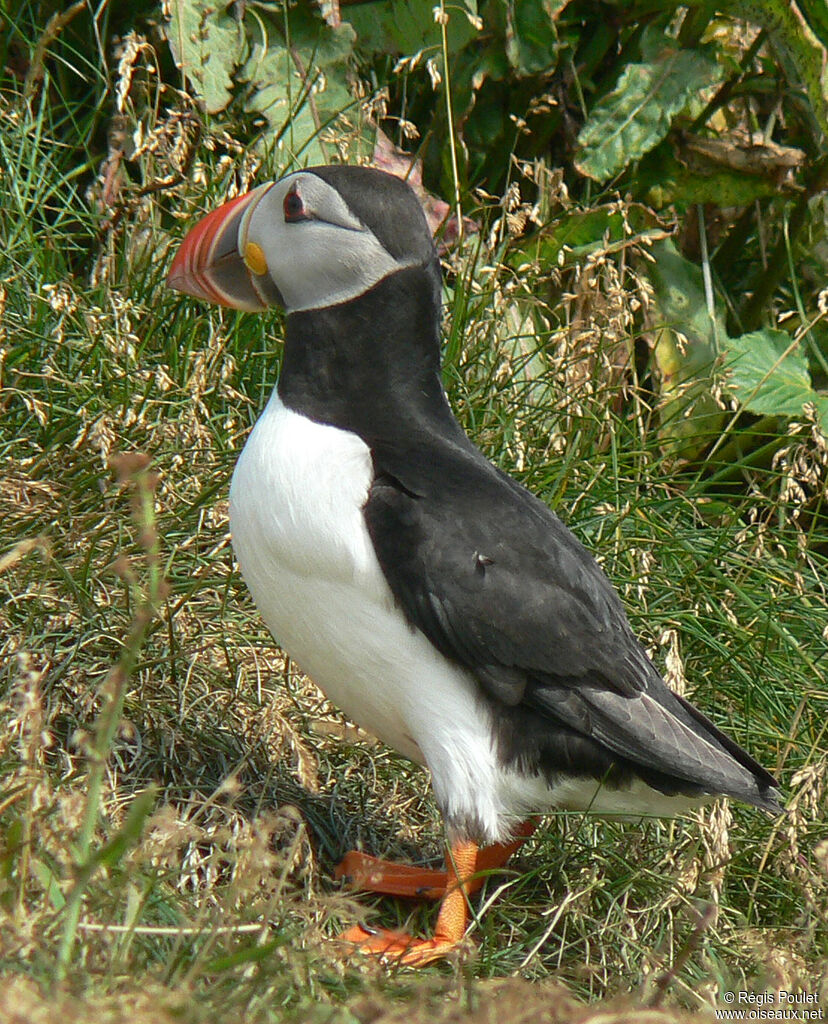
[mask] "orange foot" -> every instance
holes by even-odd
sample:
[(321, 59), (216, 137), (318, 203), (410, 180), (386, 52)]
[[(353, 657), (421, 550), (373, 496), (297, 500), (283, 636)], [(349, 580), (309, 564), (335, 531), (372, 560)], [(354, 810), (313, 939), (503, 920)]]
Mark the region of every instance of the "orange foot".
[(460, 940), (449, 936), (441, 938), (437, 936), (431, 939), (417, 939), (404, 932), (385, 929), (369, 930), (362, 926), (355, 925), (342, 934), (339, 939), (355, 946), (354, 952), (375, 956), (390, 962), (412, 967), (421, 967), (447, 956), (457, 945)]
[(450, 847), (446, 871), (437, 871), (390, 863), (355, 851), (350, 852), (336, 870), (336, 877), (345, 879), (356, 887), (391, 895), (442, 899), (434, 936), (429, 939), (417, 939), (405, 933), (382, 929), (370, 930), (358, 925), (351, 928), (341, 936), (341, 940), (351, 944), (356, 951), (413, 967), (424, 966), (449, 954), (462, 940), (466, 928), (468, 895), (481, 886), (487, 872), (500, 866), (534, 831), (535, 823), (525, 822), (518, 831), (516, 840), (508, 844), (497, 844), (481, 850), (471, 842), (456, 842)]

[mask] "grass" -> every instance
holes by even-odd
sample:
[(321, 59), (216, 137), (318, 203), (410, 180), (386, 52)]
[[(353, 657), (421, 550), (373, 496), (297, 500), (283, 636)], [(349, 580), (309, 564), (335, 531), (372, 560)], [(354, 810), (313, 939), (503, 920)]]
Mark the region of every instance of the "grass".
[[(629, 362), (642, 283), (600, 255), (565, 278), (528, 271), (518, 281), (472, 239), (448, 269), (446, 384), (463, 423), (492, 459), (519, 476), (563, 515), (601, 560), (626, 600), (634, 625), (667, 675), (783, 780), (790, 814), (776, 822), (742, 807), (716, 805), (694, 818), (626, 824), (566, 814), (552, 816), (507, 872), (492, 878), (477, 901), (470, 942), (454, 962), (418, 974), (343, 961), (328, 938), (360, 916), (429, 928), (433, 909), (344, 894), (332, 880), (332, 866), (349, 846), (407, 859), (439, 858), (442, 834), (425, 775), (350, 727), (268, 637), (234, 567), (227, 534), (226, 493), (233, 462), (278, 373), (278, 321), (204, 309), (162, 288), (170, 251), (191, 218), (217, 201), (234, 179), (279, 172), (247, 164), (220, 125), (208, 132), (189, 167), (188, 122), (174, 110), (157, 116), (128, 168), (112, 171), (118, 194), (107, 201), (89, 155), (100, 109), (63, 104), (60, 78), (48, 76), (30, 103), (2, 96), (0, 244), (2, 299), (0, 659), (0, 1020), (223, 1021), (444, 1021), (625, 1019), (650, 1004), (653, 1021), (677, 1021), (715, 1003), (724, 990), (824, 987), (828, 954), (826, 598), (824, 544), (804, 545), (796, 487), (778, 488), (780, 476), (826, 486), (824, 438), (794, 434), (773, 470), (714, 500), (699, 500), (660, 449), (646, 381)], [(172, 185), (145, 191), (131, 179)], [(80, 142), (67, 146), (67, 124)]]

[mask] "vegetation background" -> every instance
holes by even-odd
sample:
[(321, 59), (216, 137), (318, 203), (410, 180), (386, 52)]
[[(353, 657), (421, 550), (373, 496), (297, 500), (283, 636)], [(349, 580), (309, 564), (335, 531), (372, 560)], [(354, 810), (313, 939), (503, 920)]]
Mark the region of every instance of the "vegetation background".
[[(726, 992), (806, 991), (828, 1010), (828, 685), (828, 505), (827, 11), (822, 0), (568, 0), (293, 2), (0, 0), (0, 517), (0, 1018), (4, 1021), (307, 1022), (684, 1020), (719, 1006)], [(329, 937), (360, 916), (428, 928), (433, 909), (347, 895), (332, 880), (331, 867), (350, 845), (408, 859), (440, 858), (441, 834), (424, 775), (347, 724), (268, 638), (235, 571), (227, 534), (226, 493), (233, 462), (279, 371), (279, 320), (204, 308), (163, 288), (170, 257), (187, 226), (226, 197), (305, 163), (370, 159), (410, 177), (441, 234), (446, 276), (445, 382), (462, 423), (490, 457), (544, 497), (597, 555), (623, 595), (635, 627), (668, 677), (782, 779), (789, 812), (778, 820), (723, 803), (679, 821), (605, 822), (581, 815), (557, 814), (477, 899), (469, 943), (453, 962), (416, 973), (343, 959)]]

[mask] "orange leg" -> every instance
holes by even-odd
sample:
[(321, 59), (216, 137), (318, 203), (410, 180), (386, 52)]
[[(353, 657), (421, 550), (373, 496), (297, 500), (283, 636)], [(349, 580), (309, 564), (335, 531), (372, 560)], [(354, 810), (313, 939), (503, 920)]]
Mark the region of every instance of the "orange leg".
[(445, 895), (447, 882), (447, 871), (423, 868), (383, 860), (358, 851), (349, 851), (335, 870), (335, 877), (355, 889), (395, 896), (428, 899), (440, 899)]
[(396, 961), (409, 966), (423, 966), (446, 955), (461, 941), (466, 929), (468, 895), (482, 885), (486, 873), (501, 866), (535, 830), (534, 822), (525, 822), (516, 832), (517, 838), (506, 844), (496, 844), (481, 850), (472, 842), (456, 842), (450, 847), (446, 871), (437, 871), (390, 863), (353, 851), (349, 853), (337, 869), (337, 877), (343, 877), (359, 887), (386, 894), (430, 898), (442, 898), (434, 935), (432, 939), (416, 939), (405, 933), (383, 929), (373, 930), (357, 925), (345, 932), (340, 939), (354, 945), (358, 951)]
[(417, 939), (403, 932), (397, 932), (385, 929), (369, 930), (359, 925), (353, 926), (340, 937), (344, 941), (354, 944), (357, 951), (395, 961), (408, 966), (423, 966), (448, 954), (461, 940), (465, 932), (467, 920), (467, 887), (464, 880), (473, 876), (476, 864), (478, 848), (473, 842), (456, 842), (451, 846), (447, 874), (449, 881), (440, 909), (433, 939)]
[[(334, 871), (336, 879), (342, 879), (353, 888), (392, 896), (427, 899), (440, 899), (446, 894), (449, 873), (445, 870), (428, 869), (383, 860), (358, 851), (349, 851)], [(508, 858), (514, 854), (533, 833), (536, 826), (530, 819), (515, 828), (515, 840), (502, 844), (498, 843), (478, 849), (473, 873), (467, 884), (466, 891), (470, 894), (478, 890), (485, 880), (486, 874), (504, 865)]]

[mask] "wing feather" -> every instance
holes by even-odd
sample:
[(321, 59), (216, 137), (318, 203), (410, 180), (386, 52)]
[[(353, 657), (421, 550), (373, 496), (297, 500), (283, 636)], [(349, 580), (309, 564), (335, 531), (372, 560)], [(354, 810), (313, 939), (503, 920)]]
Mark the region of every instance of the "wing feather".
[(444, 655), (472, 671), (496, 708), (524, 707), (577, 731), (628, 761), (715, 792), (729, 793), (772, 810), (776, 800), (766, 791), (775, 784), (772, 777), (702, 715), (668, 689), (631, 630), (620, 599), (594, 558), (543, 503), (487, 462), (477, 450), (461, 443), (422, 453), (374, 452), (376, 477), (364, 513), (380, 564), (397, 601), (413, 625), (422, 630)]

